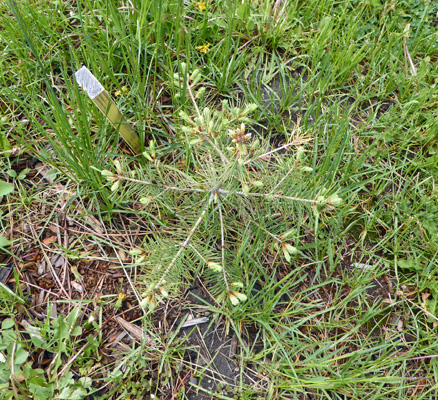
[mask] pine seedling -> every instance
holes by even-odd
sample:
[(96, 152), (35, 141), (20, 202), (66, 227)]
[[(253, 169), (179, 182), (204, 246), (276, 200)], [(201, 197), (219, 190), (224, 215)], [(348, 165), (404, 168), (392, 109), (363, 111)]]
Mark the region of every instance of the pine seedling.
[[(132, 185), (131, 193), (137, 196), (137, 202), (146, 207), (153, 201), (157, 208), (147, 209), (147, 213), (158, 212), (157, 218), (170, 209), (172, 214), (170, 221), (175, 220), (182, 222), (152, 239), (145, 240), (142, 246), (130, 253), (135, 257), (135, 264), (147, 270), (146, 285), (141, 302), (142, 308), (152, 313), (170, 294), (176, 294), (182, 279), (187, 278), (186, 269), (201, 262), (204, 272), (212, 286), (211, 291), (217, 302), (238, 306), (246, 300), (245, 287), (241, 281), (242, 265), (234, 261), (233, 247), (226, 246), (230, 236), (227, 231), (229, 210), (245, 209), (260, 203), (261, 207), (280, 208), (282, 202), (297, 202), (310, 204), (319, 209), (319, 205), (333, 207), (340, 203), (340, 198), (325, 192), (320, 194), (321, 198), (306, 199), (279, 193), (284, 185), (284, 180), (266, 179), (261, 160), (255, 168), (249, 165), (263, 155), (260, 141), (252, 138), (246, 127), (256, 106), (251, 104), (243, 108), (231, 106), (223, 100), (221, 109), (213, 111), (208, 107), (199, 110), (194, 91), (202, 87), (202, 76), (200, 72), (187, 73), (187, 65), (181, 65), (182, 75), (174, 74), (175, 86), (179, 88), (184, 76), (188, 76), (186, 88), (193, 104), (194, 111), (192, 115), (180, 110), (180, 138), (187, 144), (185, 156), (190, 152), (201, 166), (195, 170), (180, 171), (176, 166), (157, 162), (161, 158), (160, 149), (152, 140), (143, 155), (147, 161), (141, 168), (132, 163), (132, 171), (123, 171), (129, 166), (115, 162), (116, 173), (101, 171), (111, 183), (125, 181), (124, 189)], [(277, 253), (289, 263), (299, 251), (294, 245), (254, 222), (264, 234), (273, 237)], [(303, 149), (299, 149), (296, 156), (298, 161), (303, 157)], [(220, 255), (216, 247), (220, 241)], [(216, 238), (206, 240), (205, 235)]]

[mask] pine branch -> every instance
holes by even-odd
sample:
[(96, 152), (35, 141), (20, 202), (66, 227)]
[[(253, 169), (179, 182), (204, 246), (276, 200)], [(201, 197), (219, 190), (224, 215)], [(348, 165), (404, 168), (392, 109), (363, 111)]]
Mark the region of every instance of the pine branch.
[[(142, 184), (147, 185), (160, 186), (168, 190), (181, 191), (197, 193), (207, 193), (212, 192), (215, 188), (209, 190), (192, 188), (181, 188), (173, 186), (169, 186), (164, 184), (158, 184), (133, 178), (111, 173), (110, 171), (103, 170), (101, 174), (105, 176), (109, 179), (114, 180), (128, 181)], [(264, 193), (244, 193), (240, 191), (232, 191), (224, 189), (220, 189), (220, 185), (219, 188), (214, 192), (224, 196), (230, 194), (235, 194), (244, 197), (254, 197), (272, 199), (272, 198), (288, 200), (314, 204), (322, 204), (317, 200), (305, 199), (297, 197), (288, 196), (276, 194)]]
[(201, 223), (207, 211), (214, 199), (219, 188), (222, 183), (218, 183), (211, 191), (210, 196), (207, 204), (202, 212), (200, 216), (191, 230), (175, 256), (167, 268), (158, 282), (155, 286), (155, 288), (159, 288), (174, 265), (176, 261), (189, 243), (191, 238)]

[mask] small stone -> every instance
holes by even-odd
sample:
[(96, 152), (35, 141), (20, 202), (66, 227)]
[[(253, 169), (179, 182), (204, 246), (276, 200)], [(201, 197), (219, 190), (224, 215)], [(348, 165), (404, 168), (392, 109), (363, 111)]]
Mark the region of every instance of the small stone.
[(198, 378), (194, 377), (191, 377), (190, 380), (190, 384), (197, 385), (198, 385)]

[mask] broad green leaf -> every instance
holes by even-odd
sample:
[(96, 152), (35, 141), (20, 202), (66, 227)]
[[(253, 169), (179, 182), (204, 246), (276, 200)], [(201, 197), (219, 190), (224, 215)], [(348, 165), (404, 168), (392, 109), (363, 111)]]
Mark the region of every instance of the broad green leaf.
[(16, 365), (20, 365), (22, 364), (27, 360), (29, 353), (22, 348), (20, 344), (18, 344), (17, 347), (16, 352), (15, 350), (14, 362)]
[(8, 239), (3, 236), (0, 236), (0, 249), (6, 247), (10, 245), (11, 243)]
[(15, 170), (11, 169), (10, 169), (5, 172), (12, 178), (16, 178), (17, 176), (17, 172)]
[(291, 262), (291, 257), (288, 251), (284, 246), (282, 249), (283, 250), (283, 254), (287, 262)]
[(0, 196), (2, 196), (10, 194), (14, 189), (12, 184), (7, 182), (1, 181), (0, 182)]
[(30, 171), (30, 169), (28, 168), (24, 169), (23, 169), (18, 176), (18, 180), (19, 179), (21, 180), (25, 178), (26, 176)]
[(398, 266), (404, 269), (421, 271), (423, 268), (423, 266), (413, 258), (411, 257), (407, 259), (399, 259), (397, 262)]
[(71, 335), (71, 336), (76, 337), (74, 336), (78, 336), (82, 334), (82, 328), (79, 326), (77, 326), (72, 330)]
[(12, 147), (8, 139), (4, 133), (0, 133), (0, 146), (1, 152), (3, 156), (10, 157)]
[(9, 318), (5, 319), (2, 323), (2, 330), (6, 330), (14, 326), (14, 323), (13, 319)]

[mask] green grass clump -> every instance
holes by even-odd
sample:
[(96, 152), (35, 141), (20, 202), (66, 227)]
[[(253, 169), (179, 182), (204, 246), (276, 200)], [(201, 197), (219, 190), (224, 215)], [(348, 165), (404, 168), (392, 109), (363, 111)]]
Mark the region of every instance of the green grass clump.
[[(2, 150), (0, 193), (1, 251), (6, 277), (0, 288), (2, 329), (0, 340), (0, 385), (6, 398), (85, 398), (94, 392), (95, 398), (151, 397), (188, 398), (189, 377), (205, 373), (184, 355), (193, 350), (182, 336), (182, 322), (168, 310), (176, 310), (183, 321), (191, 305), (179, 301), (194, 283), (210, 296), (203, 309), (211, 313), (213, 321), (235, 335), (238, 346), (234, 361), (238, 371), (233, 384), (221, 377), (225, 388), (211, 398), (261, 398), (382, 399), (409, 398), (428, 399), (436, 395), (435, 340), (438, 312), (438, 278), (436, 270), (438, 244), (436, 91), (438, 44), (438, 7), (432, 2), (409, 0), (396, 2), (360, 1), (145, 1), (122, 4), (93, 0), (31, 4), (12, 1), (0, 5), (0, 143)], [(107, 120), (75, 83), (74, 73), (85, 64), (108, 91), (140, 137), (142, 154), (133, 155)], [(116, 268), (117, 280), (108, 293), (99, 293), (102, 283), (92, 277)], [(112, 333), (124, 315), (134, 339), (126, 345)], [(116, 357), (108, 347), (112, 340), (121, 346)], [(52, 284), (42, 280), (45, 264)], [(60, 311), (51, 315), (55, 302)]]

